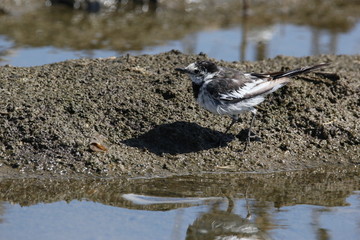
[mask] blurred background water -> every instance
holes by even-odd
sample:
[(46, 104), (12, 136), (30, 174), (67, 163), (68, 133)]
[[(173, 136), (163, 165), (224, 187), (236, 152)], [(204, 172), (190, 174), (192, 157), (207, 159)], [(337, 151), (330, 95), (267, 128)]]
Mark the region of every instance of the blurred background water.
[(203, 52), (214, 58), (229, 61), (260, 60), (280, 55), (297, 56), (297, 57), (322, 54), (360, 54), (360, 0), (276, 0), (272, 1), (252, 0), (125, 0), (2, 0), (0, 4), (0, 65), (32, 66), (78, 58), (95, 58), (125, 55), (154, 54), (175, 49), (188, 53), (196, 53)]

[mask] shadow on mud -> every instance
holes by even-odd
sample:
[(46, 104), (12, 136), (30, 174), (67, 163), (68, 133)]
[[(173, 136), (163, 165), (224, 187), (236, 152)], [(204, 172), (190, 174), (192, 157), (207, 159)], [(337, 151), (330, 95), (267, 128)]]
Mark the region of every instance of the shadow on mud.
[(123, 143), (129, 146), (145, 149), (158, 155), (166, 154), (166, 153), (175, 155), (185, 153), (196, 152), (213, 148), (222, 147), (226, 146), (228, 142), (232, 141), (235, 137), (230, 134), (225, 134), (221, 132), (207, 128), (202, 127), (195, 123), (179, 121), (172, 123), (159, 125), (154, 127), (153, 129), (142, 135), (123, 141)]

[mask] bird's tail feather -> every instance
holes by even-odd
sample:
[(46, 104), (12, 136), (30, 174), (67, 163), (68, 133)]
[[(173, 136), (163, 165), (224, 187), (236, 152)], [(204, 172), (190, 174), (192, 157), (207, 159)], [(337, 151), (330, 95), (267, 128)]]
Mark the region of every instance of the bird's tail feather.
[(312, 66), (304, 67), (288, 71), (284, 72), (280, 72), (268, 74), (274, 79), (277, 79), (285, 77), (292, 77), (300, 74), (309, 72), (315, 69), (321, 68), (330, 64), (326, 63), (323, 63), (321, 64), (314, 65)]

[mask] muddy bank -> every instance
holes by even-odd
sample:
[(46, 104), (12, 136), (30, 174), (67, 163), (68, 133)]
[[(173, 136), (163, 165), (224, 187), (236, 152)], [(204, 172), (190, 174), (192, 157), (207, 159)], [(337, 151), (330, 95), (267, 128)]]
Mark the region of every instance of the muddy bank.
[[(259, 106), (259, 113), (255, 128), (261, 140), (253, 143), (248, 151), (242, 152), (246, 132), (250, 119), (250, 114), (241, 115), (243, 122), (235, 125), (228, 135), (222, 134), (231, 120), (227, 117), (214, 115), (199, 108), (192, 97), (190, 80), (174, 71), (174, 67), (183, 66), (200, 59), (208, 59), (203, 55), (186, 55), (175, 51), (157, 55), (131, 56), (119, 58), (75, 60), (37, 67), (25, 68), (6, 66), (0, 68), (0, 161), (2, 175), (8, 176), (17, 173), (33, 174), (123, 176), (151, 176), (207, 172), (292, 170), (325, 166), (343, 166), (359, 164), (360, 149), (359, 118), (360, 102), (359, 98), (360, 84), (360, 56), (325, 56), (301, 58), (283, 57), (257, 62), (217, 62), (222, 65), (246, 71), (265, 72), (291, 68), (323, 62), (331, 62), (331, 67), (302, 77), (275, 93)], [(223, 139), (224, 144), (219, 147), (219, 139)]]

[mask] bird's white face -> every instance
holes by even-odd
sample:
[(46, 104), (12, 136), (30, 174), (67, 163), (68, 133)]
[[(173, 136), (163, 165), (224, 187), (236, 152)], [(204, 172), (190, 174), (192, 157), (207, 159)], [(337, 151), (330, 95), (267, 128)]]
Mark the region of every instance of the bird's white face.
[(220, 69), (217, 67), (215, 63), (208, 61), (201, 61), (193, 63), (192, 63), (187, 66), (188, 67), (182, 68), (176, 68), (175, 70), (179, 71), (182, 73), (186, 73), (191, 78), (192, 82), (198, 85), (200, 85), (205, 81), (216, 74)]
[(188, 75), (192, 81), (193, 82), (196, 84), (201, 84), (205, 79), (207, 75), (207, 72), (203, 70), (195, 63), (190, 63), (185, 69), (186, 74), (188, 74)]

